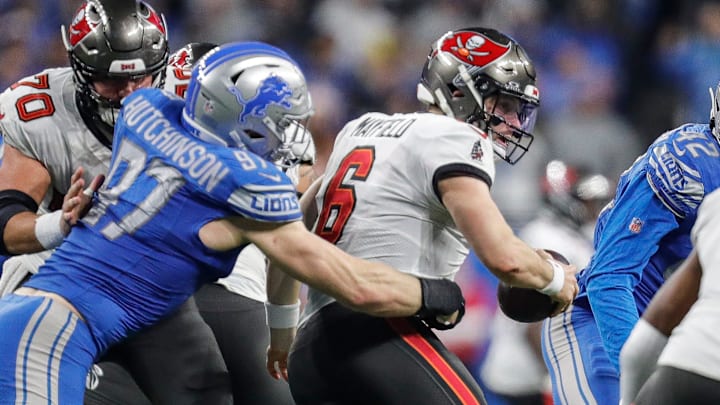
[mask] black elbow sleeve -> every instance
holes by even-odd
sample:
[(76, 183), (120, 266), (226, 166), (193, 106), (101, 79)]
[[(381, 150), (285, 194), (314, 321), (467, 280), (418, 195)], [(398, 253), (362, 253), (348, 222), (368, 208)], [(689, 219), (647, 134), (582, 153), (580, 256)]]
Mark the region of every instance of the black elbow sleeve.
[(26, 211), (34, 213), (38, 211), (38, 204), (27, 194), (18, 190), (2, 190), (0, 193), (0, 254), (5, 255), (12, 255), (8, 251), (4, 241), (4, 230), (9, 220), (18, 213)]

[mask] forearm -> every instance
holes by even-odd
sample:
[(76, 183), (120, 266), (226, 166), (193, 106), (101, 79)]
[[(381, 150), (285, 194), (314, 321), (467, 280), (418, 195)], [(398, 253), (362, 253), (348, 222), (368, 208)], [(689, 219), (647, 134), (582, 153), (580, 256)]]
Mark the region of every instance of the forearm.
[(356, 310), (368, 313), (377, 316), (389, 317), (410, 316), (416, 314), (422, 307), (422, 291), (420, 283), (416, 277), (398, 271), (389, 266), (380, 263), (358, 262), (355, 268), (362, 269), (356, 283), (360, 288), (361, 294), (350, 299), (344, 303)]
[(653, 298), (643, 316), (637, 323), (622, 348), (619, 359), (621, 374), (621, 405), (627, 405), (633, 400), (642, 386), (655, 369), (657, 361), (673, 330), (681, 321), (687, 313), (697, 298), (702, 271), (698, 258), (697, 251), (693, 251), (678, 270), (668, 279)]
[(462, 177), (456, 177), (443, 180), (439, 184), (442, 200), (460, 231), (466, 238), (473, 250), (489, 270), (499, 279), (509, 285), (526, 288), (541, 289), (548, 285), (555, 275), (552, 266), (529, 246), (515, 235), (513, 231), (492, 199), (487, 185), (477, 179)]
[(336, 298), (338, 302), (354, 310), (376, 316), (389, 317), (399, 317), (415, 315), (420, 309), (422, 304), (422, 292), (419, 280), (415, 277), (398, 271), (382, 263), (364, 261), (348, 255), (333, 246), (323, 253), (321, 259), (315, 261), (314, 265), (307, 267), (315, 270), (310, 276), (304, 280), (307, 284)]
[(295, 337), (300, 311), (300, 302), (299, 298), (300, 288), (300, 283), (283, 272), (271, 263), (268, 267), (267, 282), (268, 299), (265, 305), (266, 309), (267, 322), (270, 329), (270, 343), (267, 354), (267, 369), (271, 376), (277, 379), (282, 378), (287, 380), (287, 360), (290, 348)]
[(264, 252), (273, 264), (292, 277), (335, 298), (340, 302), (352, 309), (380, 316), (407, 316), (415, 314), (421, 308), (422, 292), (418, 279), (408, 274), (404, 274), (384, 264), (365, 261), (352, 256), (308, 231), (299, 221), (271, 229), (253, 231), (248, 229), (243, 234)]
[(35, 212), (24, 211), (14, 215), (7, 223), (3, 234), (4, 244), (9, 254), (16, 255), (40, 252), (46, 250), (38, 240), (35, 233), (35, 227), (38, 216)]
[(21, 152), (8, 144), (6, 144), (3, 153), (3, 161), (0, 167), (0, 221), (2, 221), (2, 241), (7, 252), (13, 255), (38, 252), (46, 250), (36, 236), (35, 231), (38, 207), (51, 188), (51, 179), (48, 171), (41, 162), (25, 155)]
[(550, 283), (554, 276), (553, 268), (546, 259), (542, 258), (537, 252), (513, 235), (508, 235), (511, 242), (504, 253), (497, 252), (486, 259), (489, 263), (488, 267), (500, 280), (509, 285), (525, 288), (542, 289)]
[(282, 271), (282, 270), (270, 263), (268, 267), (267, 278), (267, 292), (268, 302), (277, 305), (289, 305), (297, 303), (299, 298), (301, 283)]

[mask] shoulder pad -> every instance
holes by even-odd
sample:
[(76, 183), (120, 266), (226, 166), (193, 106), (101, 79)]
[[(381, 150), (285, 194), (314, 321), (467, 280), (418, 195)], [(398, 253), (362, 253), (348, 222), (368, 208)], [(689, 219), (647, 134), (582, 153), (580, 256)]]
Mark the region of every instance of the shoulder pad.
[(238, 213), (249, 218), (261, 221), (276, 222), (285, 222), (298, 220), (302, 217), (295, 187), (289, 177), (275, 166), (263, 159), (249, 152), (240, 149), (232, 151), (242, 170), (235, 170), (236, 189), (232, 191), (227, 200)]
[(720, 170), (720, 149), (717, 142), (706, 125), (686, 125), (665, 134), (652, 145), (648, 152), (648, 162), (647, 173), (648, 181), (658, 197), (674, 214), (681, 218), (694, 214), (704, 197), (707, 188), (714, 188), (712, 177), (717, 177), (716, 173)]

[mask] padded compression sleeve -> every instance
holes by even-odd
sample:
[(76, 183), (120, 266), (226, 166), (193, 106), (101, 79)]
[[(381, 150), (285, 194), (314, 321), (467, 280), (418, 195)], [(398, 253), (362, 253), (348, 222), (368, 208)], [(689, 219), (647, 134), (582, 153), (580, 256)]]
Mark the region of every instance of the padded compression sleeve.
[(24, 211), (37, 212), (38, 208), (38, 204), (27, 194), (18, 190), (2, 190), (0, 193), (0, 254), (7, 255), (12, 254), (8, 252), (4, 242), (4, 231), (8, 221), (17, 214)]

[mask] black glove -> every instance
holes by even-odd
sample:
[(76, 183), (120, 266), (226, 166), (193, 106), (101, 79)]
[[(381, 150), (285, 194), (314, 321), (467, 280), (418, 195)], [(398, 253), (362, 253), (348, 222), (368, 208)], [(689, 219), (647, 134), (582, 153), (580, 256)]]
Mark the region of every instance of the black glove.
[[(435, 329), (442, 330), (451, 329), (460, 322), (465, 313), (465, 301), (460, 288), (455, 282), (445, 279), (432, 279), (420, 278), (422, 297), (422, 305), (419, 311), (415, 315), (430, 327)], [(439, 321), (436, 317), (451, 315), (458, 310), (458, 316), (454, 323), (444, 323)]]

